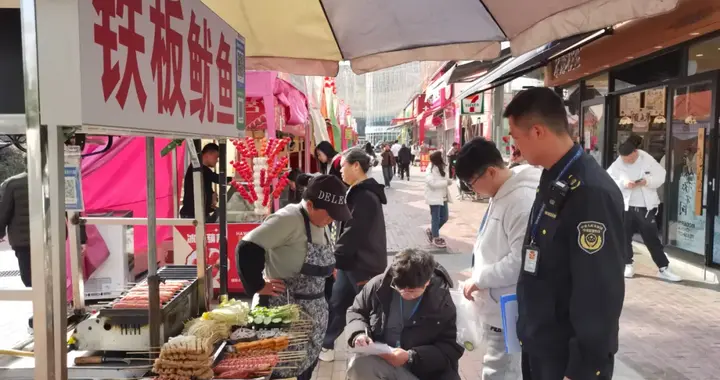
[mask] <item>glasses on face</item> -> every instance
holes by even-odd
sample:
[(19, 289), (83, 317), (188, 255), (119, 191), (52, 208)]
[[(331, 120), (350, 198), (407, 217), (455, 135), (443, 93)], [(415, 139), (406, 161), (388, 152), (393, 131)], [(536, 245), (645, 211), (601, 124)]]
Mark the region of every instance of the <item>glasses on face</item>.
[(423, 294), (425, 290), (425, 287), (415, 288), (400, 288), (396, 285), (394, 281), (390, 285), (392, 289), (393, 289), (402, 295), (413, 296), (419, 296)]
[(472, 189), (477, 181), (484, 175), (488, 168), (488, 166), (481, 168), (474, 177), (471, 177), (470, 181), (462, 181), (464, 185), (471, 189)]

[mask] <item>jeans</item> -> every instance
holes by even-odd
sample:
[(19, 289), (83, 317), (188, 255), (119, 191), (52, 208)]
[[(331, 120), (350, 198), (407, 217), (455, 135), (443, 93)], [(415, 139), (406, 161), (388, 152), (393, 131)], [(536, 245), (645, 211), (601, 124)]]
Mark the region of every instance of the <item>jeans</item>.
[(332, 289), (332, 296), (329, 303), (329, 312), (328, 325), (322, 348), (330, 349), (334, 349), (335, 340), (340, 336), (344, 329), (346, 324), (346, 315), (348, 308), (352, 306), (355, 298), (362, 288), (358, 283), (356, 276), (351, 272), (338, 269), (336, 279)]
[(386, 187), (389, 187), (393, 176), (393, 167), (391, 166), (384, 166), (382, 167), (384, 182)]
[(626, 264), (633, 264), (632, 238), (635, 232), (639, 232), (653, 259), (658, 268), (663, 268), (669, 266), (669, 261), (664, 251), (664, 248), (658, 236), (659, 233), (656, 222), (656, 215), (657, 209), (648, 210), (643, 207), (631, 207), (625, 212), (624, 219), (624, 224), (627, 242)]
[(447, 200), (441, 205), (430, 205), (431, 217), (431, 227), (432, 237), (435, 238), (439, 237), (439, 231), (448, 220), (449, 216), (449, 212)]

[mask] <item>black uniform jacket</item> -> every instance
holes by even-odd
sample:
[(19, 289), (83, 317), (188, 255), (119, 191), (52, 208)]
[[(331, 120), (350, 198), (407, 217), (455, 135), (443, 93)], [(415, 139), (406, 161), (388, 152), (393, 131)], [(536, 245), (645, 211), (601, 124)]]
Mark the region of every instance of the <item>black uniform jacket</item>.
[[(571, 379), (596, 378), (598, 370), (607, 368), (613, 355), (617, 352), (619, 320), (624, 299), (623, 254), (627, 242), (623, 228), (623, 198), (616, 184), (592, 157), (583, 152), (562, 177), (568, 185), (568, 191), (560, 211), (550, 208), (543, 213), (537, 228), (536, 246), (538, 250), (534, 274), (527, 252), (523, 250), (522, 266), (517, 289), (519, 309), (518, 334), (524, 351), (531, 355), (541, 357), (553, 356), (569, 358), (565, 376)], [(551, 184), (581, 147), (576, 145), (552, 168), (543, 172), (530, 219), (525, 242), (529, 245), (533, 222), (543, 202), (549, 201)]]

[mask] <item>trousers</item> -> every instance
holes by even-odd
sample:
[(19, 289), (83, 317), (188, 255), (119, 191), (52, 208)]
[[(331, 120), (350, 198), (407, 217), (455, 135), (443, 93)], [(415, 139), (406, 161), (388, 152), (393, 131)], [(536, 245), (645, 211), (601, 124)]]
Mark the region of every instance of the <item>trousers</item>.
[(627, 242), (626, 264), (633, 264), (632, 238), (635, 233), (639, 232), (653, 259), (658, 268), (663, 268), (669, 266), (669, 261), (664, 251), (664, 248), (659, 238), (659, 233), (656, 221), (657, 208), (649, 210), (644, 207), (630, 207), (624, 214), (624, 224)]
[(356, 276), (351, 272), (337, 269), (337, 277), (332, 288), (332, 294), (329, 303), (329, 316), (327, 329), (323, 344), (323, 348), (330, 349), (334, 349), (334, 345), (336, 340), (342, 333), (346, 324), (346, 314), (348, 309), (353, 303), (356, 296), (362, 288), (358, 283)]
[(435, 238), (439, 237), (439, 232), (443, 225), (447, 222), (449, 218), (449, 214), (448, 203), (446, 202), (442, 205), (430, 205), (431, 217), (431, 227), (432, 237)]
[[(522, 368), (523, 380), (564, 380), (566, 368), (567, 370), (568, 359), (568, 355), (558, 355), (550, 357), (540, 357), (524, 352), (522, 354)], [(611, 380), (613, 375), (614, 365), (614, 359), (611, 355), (607, 368), (597, 369), (588, 369), (587, 374), (583, 377), (573, 377), (572, 380)], [(598, 369), (601, 372), (597, 374)]]
[(379, 356), (371, 355), (373, 356), (356, 356), (349, 361), (346, 376), (346, 380), (418, 380), (418, 378), (404, 367), (395, 367)]
[(503, 331), (485, 324), (485, 334), (487, 346), (487, 350), (483, 358), (482, 373), (482, 380), (521, 380), (521, 353), (506, 353), (505, 342)]
[(393, 166), (383, 166), (382, 169), (384, 181), (385, 186), (388, 187), (390, 186), (390, 183), (393, 177)]

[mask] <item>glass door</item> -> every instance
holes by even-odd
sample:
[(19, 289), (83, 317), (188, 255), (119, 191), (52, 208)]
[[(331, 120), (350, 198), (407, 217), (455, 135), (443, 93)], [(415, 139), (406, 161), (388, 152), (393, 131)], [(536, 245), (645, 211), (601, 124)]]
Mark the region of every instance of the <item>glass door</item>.
[(582, 125), (580, 129), (580, 142), (588, 154), (595, 158), (600, 165), (604, 167), (603, 158), (603, 154), (605, 146), (605, 98), (601, 97), (588, 101), (582, 102), (581, 109), (580, 121)]
[(669, 86), (669, 132), (669, 151), (660, 161), (668, 171), (664, 187), (667, 222), (667, 241), (669, 245), (707, 257), (712, 240), (713, 226), (717, 212), (708, 206), (709, 201), (714, 202), (716, 195), (711, 185), (716, 175), (710, 170), (716, 165), (710, 165), (712, 153), (716, 145), (711, 137), (716, 135), (715, 110), (715, 102), (717, 83), (714, 75), (696, 79), (692, 78), (677, 84)]

